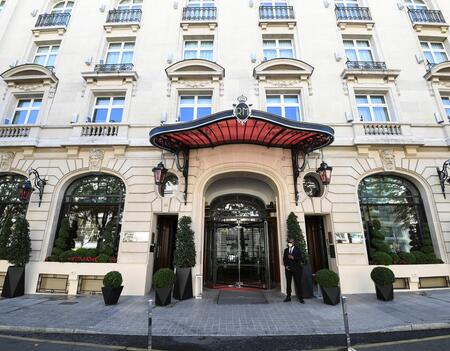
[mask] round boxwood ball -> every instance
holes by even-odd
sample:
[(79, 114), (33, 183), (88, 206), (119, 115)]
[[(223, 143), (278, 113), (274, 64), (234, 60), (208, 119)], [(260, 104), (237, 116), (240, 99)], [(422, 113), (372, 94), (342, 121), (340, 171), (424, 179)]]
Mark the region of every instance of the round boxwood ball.
[(121, 273), (116, 271), (111, 271), (104, 276), (103, 283), (104, 287), (109, 288), (117, 288), (121, 286), (123, 281)]
[(170, 287), (174, 284), (175, 280), (175, 276), (174, 271), (168, 268), (162, 268), (157, 271), (153, 276), (153, 284), (155, 288), (165, 288)]
[(321, 269), (323, 270), (319, 270), (316, 274), (316, 280), (319, 285), (323, 288), (331, 288), (338, 287), (339, 283), (339, 276), (333, 271), (326, 269)]
[(393, 284), (395, 280), (395, 276), (393, 272), (388, 268), (384, 267), (376, 267), (372, 270), (371, 274), (371, 278), (374, 282), (376, 284), (382, 286)]

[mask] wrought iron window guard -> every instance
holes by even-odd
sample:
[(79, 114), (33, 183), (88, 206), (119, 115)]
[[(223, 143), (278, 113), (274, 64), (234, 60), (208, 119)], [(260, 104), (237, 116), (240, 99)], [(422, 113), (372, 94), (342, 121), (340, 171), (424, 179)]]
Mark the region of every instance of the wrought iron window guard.
[(70, 14), (68, 13), (52, 13), (50, 14), (41, 14), (38, 18), (35, 27), (57, 27), (61, 26), (65, 27), (68, 25), (70, 18)]
[(217, 8), (215, 7), (185, 7), (184, 6), (182, 19), (186, 21), (205, 21), (216, 20), (217, 16)]
[(337, 19), (338, 20), (364, 21), (372, 21), (372, 18), (370, 10), (368, 7), (344, 7), (336, 6), (335, 11)]
[(134, 65), (131, 63), (128, 63), (124, 64), (97, 64), (93, 70), (97, 73), (111, 73), (122, 72), (131, 71), (134, 69)]
[(347, 61), (346, 64), (347, 68), (350, 69), (372, 70), (386, 70), (387, 68), (386, 64), (385, 62), (367, 61)]
[(140, 9), (125, 9), (121, 10), (119, 9), (115, 9), (109, 11), (107, 19), (107, 23), (127, 23), (140, 22), (141, 20), (142, 14), (142, 10)]
[(295, 19), (295, 16), (293, 6), (266, 6), (262, 5), (264, 6), (260, 6), (259, 11), (260, 19), (269, 20), (278, 20), (291, 19)]
[(439, 10), (414, 9), (409, 9), (408, 11), (410, 19), (411, 19), (412, 23), (445, 23), (445, 20), (441, 11)]

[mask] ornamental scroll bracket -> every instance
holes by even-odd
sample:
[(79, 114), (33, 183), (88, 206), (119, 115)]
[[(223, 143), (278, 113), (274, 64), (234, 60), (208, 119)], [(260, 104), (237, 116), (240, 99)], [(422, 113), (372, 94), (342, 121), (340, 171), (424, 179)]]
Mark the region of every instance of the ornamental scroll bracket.
[(184, 148), (179, 150), (175, 153), (176, 159), (176, 164), (177, 168), (183, 175), (185, 183), (184, 194), (184, 202), (186, 206), (187, 204), (188, 185), (189, 167), (189, 156), (190, 152), (189, 148)]
[(294, 186), (295, 200), (296, 206), (298, 206), (300, 198), (298, 187), (298, 180), (301, 173), (306, 167), (309, 152), (301, 148), (292, 148), (291, 151), (292, 164), (293, 168)]

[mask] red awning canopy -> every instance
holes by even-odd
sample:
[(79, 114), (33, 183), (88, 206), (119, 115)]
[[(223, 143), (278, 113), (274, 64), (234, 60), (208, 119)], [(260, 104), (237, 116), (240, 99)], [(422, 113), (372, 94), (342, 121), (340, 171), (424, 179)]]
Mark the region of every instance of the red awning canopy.
[(157, 147), (175, 153), (182, 150), (205, 148), (229, 144), (253, 144), (271, 147), (276, 147), (302, 150), (308, 152), (324, 147), (332, 143), (334, 139), (334, 130), (328, 126), (316, 124), (292, 121), (263, 111), (253, 110), (251, 115), (245, 123), (240, 123), (231, 110), (228, 110), (193, 121), (162, 126), (153, 129), (150, 133), (150, 142)]

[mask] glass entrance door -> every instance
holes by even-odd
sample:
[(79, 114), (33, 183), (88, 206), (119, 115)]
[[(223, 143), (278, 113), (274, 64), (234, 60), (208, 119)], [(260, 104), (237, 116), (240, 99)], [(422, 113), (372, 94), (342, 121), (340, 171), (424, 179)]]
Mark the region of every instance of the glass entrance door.
[(232, 285), (237, 287), (248, 286), (266, 288), (266, 276), (267, 272), (266, 261), (266, 233), (264, 227), (264, 223), (251, 223), (241, 224), (239, 222), (231, 224), (218, 224), (215, 233), (216, 242), (215, 244), (216, 284)]

